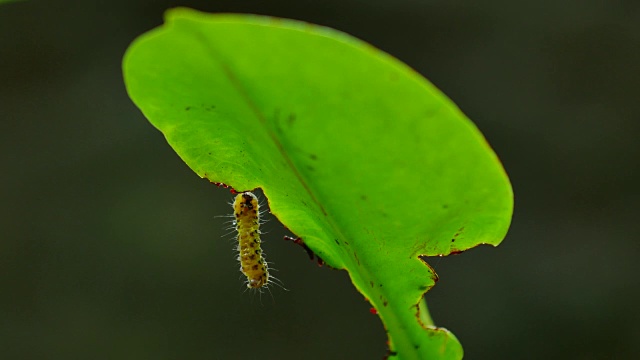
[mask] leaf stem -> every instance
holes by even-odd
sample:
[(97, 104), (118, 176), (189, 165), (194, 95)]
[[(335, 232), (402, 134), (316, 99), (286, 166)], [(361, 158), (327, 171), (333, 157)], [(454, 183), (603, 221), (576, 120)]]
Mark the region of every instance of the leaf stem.
[(418, 307), (419, 311), (419, 318), (421, 322), (424, 326), (435, 326), (428, 309), (425, 298), (423, 296), (420, 302)]

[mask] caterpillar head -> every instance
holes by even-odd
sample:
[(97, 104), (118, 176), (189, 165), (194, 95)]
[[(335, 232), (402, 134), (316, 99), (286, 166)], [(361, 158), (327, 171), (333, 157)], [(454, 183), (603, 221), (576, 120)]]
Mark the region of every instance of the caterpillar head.
[(249, 215), (252, 213), (257, 215), (258, 207), (258, 200), (256, 196), (250, 192), (245, 192), (236, 196), (233, 206), (236, 219), (240, 218), (240, 217)]

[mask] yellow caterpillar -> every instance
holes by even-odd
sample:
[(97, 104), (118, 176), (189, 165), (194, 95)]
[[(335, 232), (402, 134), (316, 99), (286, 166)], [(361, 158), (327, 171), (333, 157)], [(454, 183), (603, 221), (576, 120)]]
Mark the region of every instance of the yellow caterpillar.
[(268, 268), (261, 249), (260, 230), (259, 231), (260, 219), (259, 206), (257, 198), (252, 192), (244, 192), (237, 195), (233, 204), (236, 227), (238, 234), (238, 245), (237, 249), (239, 253), (238, 259), (241, 266), (240, 270), (247, 277), (247, 287), (256, 289), (267, 285), (269, 281), (269, 275)]

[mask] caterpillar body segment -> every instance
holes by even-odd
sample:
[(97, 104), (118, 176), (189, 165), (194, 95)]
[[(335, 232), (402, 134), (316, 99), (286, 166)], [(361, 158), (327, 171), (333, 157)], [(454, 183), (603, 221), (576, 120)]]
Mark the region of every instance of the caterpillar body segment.
[(268, 267), (261, 249), (260, 230), (260, 216), (258, 200), (256, 196), (250, 192), (244, 192), (237, 195), (233, 203), (234, 215), (236, 222), (236, 229), (238, 233), (238, 244), (237, 248), (239, 252), (240, 269), (247, 279), (247, 287), (257, 289), (262, 287), (268, 284), (270, 279), (269, 274)]

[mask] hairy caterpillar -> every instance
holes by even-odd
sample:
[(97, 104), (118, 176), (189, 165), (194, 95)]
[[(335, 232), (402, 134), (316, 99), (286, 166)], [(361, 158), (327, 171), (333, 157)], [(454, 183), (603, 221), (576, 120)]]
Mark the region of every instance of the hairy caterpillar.
[(259, 206), (257, 198), (252, 192), (244, 192), (237, 195), (233, 203), (234, 213), (238, 235), (238, 244), (237, 249), (239, 253), (238, 259), (241, 265), (240, 269), (247, 279), (247, 287), (256, 289), (264, 286), (268, 284), (270, 279), (268, 268), (261, 249), (260, 230), (259, 231), (260, 219)]

